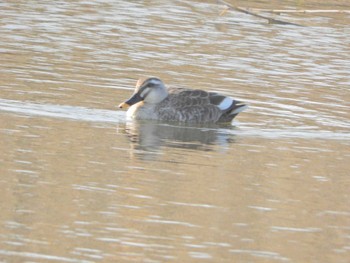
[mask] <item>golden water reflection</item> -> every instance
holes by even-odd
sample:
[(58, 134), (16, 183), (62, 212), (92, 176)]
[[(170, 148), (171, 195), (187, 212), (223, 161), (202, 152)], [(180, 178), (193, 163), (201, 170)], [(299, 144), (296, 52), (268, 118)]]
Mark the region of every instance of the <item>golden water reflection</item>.
[[(347, 262), (349, 258), (350, 213), (349, 208), (349, 85), (350, 57), (348, 16), (288, 16), (284, 18), (306, 25), (298, 28), (268, 25), (259, 20), (234, 13), (218, 16), (218, 5), (209, 2), (195, 1), (158, 2), (98, 1), (25, 2), (13, 1), (1, 3), (0, 42), (0, 180), (1, 187), (0, 240), (0, 261), (9, 262), (99, 262), (200, 262)], [(183, 86), (217, 91), (249, 103), (249, 107), (229, 126), (186, 126), (178, 124), (125, 121), (125, 113), (117, 109), (118, 102), (128, 96), (137, 78), (158, 75), (168, 86)], [(304, 3), (241, 1), (241, 5), (272, 8), (293, 8)], [(333, 8), (330, 4), (310, 2), (304, 8)], [(348, 8), (348, 2), (337, 1), (337, 8)]]

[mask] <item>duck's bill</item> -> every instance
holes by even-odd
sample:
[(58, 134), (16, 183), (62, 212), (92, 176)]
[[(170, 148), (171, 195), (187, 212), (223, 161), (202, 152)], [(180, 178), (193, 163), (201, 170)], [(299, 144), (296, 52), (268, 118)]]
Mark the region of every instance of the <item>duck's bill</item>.
[(126, 101), (120, 104), (119, 107), (120, 108), (127, 108), (143, 100), (143, 98), (137, 93), (136, 92), (133, 96)]
[(129, 107), (131, 105), (129, 105), (125, 102), (122, 103), (118, 105), (120, 106), (117, 106), (121, 109), (125, 109)]

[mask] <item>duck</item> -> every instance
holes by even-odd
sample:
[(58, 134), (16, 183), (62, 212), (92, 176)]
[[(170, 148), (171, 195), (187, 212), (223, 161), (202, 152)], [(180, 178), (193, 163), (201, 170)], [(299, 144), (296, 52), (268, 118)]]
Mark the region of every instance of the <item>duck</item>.
[(118, 108), (127, 109), (127, 119), (144, 120), (152, 120), (170, 122), (197, 123), (225, 123), (230, 122), (241, 112), (247, 108), (247, 105), (230, 97), (214, 92), (210, 92), (199, 89), (175, 88), (167, 88), (161, 79), (154, 77), (143, 79), (138, 79), (134, 92), (130, 98), (120, 104)]

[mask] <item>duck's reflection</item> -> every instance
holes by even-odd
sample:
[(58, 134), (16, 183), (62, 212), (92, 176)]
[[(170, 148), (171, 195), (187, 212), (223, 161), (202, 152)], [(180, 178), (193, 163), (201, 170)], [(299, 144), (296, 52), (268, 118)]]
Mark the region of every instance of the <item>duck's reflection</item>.
[(224, 128), (233, 127), (229, 126), (208, 125), (204, 126), (194, 125), (183, 125), (167, 123), (163, 123), (148, 121), (131, 121), (125, 123), (125, 127), (120, 127), (122, 132), (126, 134), (131, 142), (133, 150), (139, 155), (151, 155), (154, 157), (159, 154), (162, 147), (173, 147), (191, 149), (209, 151), (214, 150), (216, 145), (220, 145), (221, 149), (234, 141), (234, 135), (226, 132)]

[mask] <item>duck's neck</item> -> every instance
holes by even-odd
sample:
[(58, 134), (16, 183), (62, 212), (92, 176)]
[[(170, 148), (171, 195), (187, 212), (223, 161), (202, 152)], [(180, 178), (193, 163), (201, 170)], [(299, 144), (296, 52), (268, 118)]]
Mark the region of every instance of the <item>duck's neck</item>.
[(155, 111), (154, 110), (156, 106), (156, 104), (150, 103), (140, 102), (138, 103), (133, 105), (128, 109), (127, 114), (127, 118), (134, 119), (153, 119), (157, 117), (155, 116), (153, 116)]

